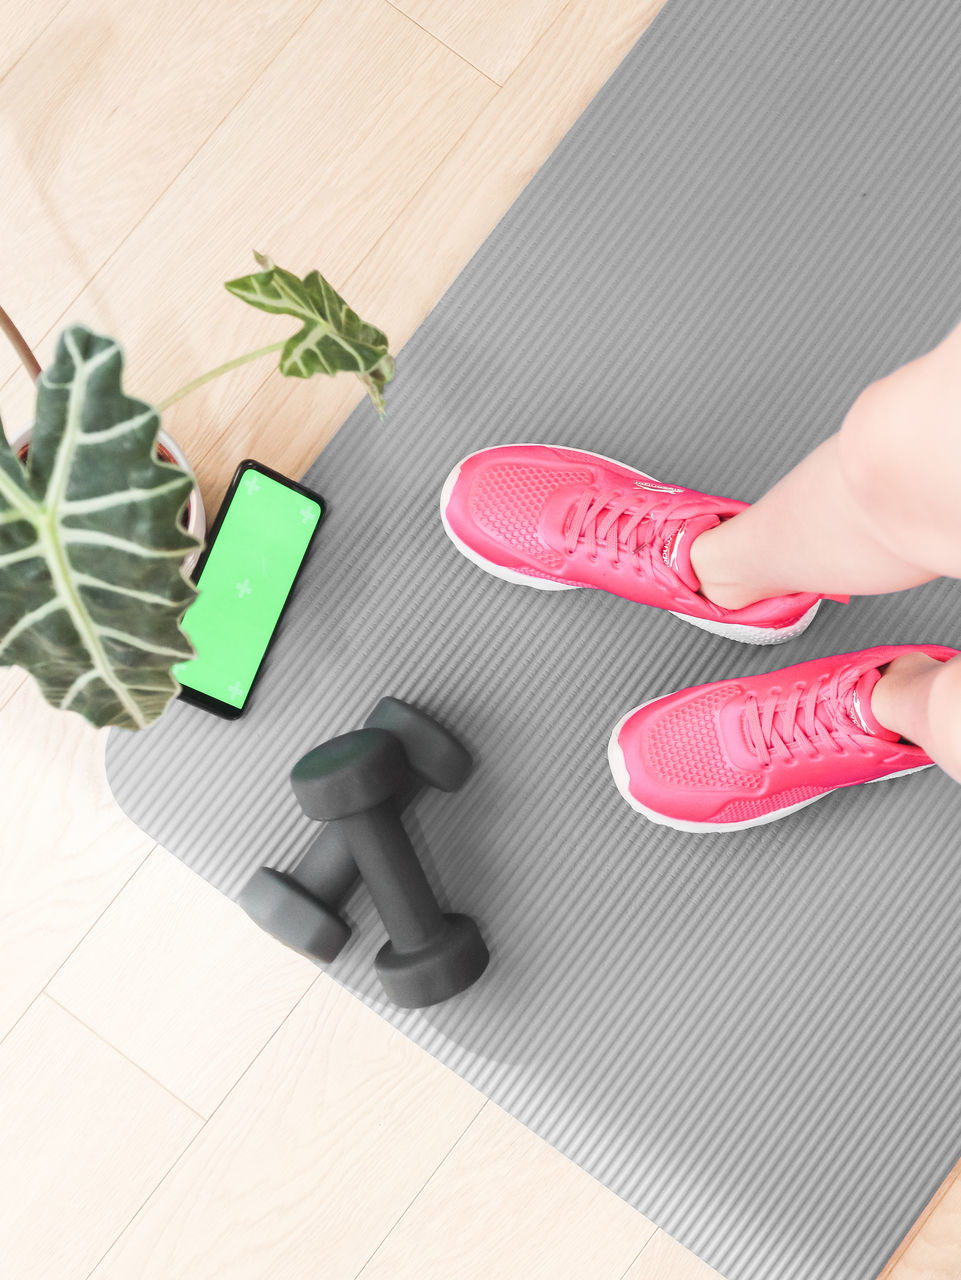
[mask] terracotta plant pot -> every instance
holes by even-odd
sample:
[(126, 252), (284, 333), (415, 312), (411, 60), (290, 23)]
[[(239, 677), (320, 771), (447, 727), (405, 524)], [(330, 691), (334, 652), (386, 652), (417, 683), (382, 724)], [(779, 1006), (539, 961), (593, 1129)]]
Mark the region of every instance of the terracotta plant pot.
[[(202, 542), (206, 531), (206, 516), (199, 485), (186, 456), (175, 441), (161, 429), (157, 439), (156, 453), (159, 460), (174, 464), (186, 471), (193, 481), (193, 488), (180, 518), (181, 527)], [(11, 445), (21, 462), (25, 462), (29, 451), (31, 429), (27, 429)], [(184, 558), (183, 569), (188, 576), (192, 571), (200, 555), (199, 549)]]

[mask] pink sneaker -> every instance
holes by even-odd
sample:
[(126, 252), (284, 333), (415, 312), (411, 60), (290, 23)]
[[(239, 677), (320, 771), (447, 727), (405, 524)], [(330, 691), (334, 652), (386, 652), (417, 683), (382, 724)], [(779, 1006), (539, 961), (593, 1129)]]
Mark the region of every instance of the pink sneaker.
[(714, 634), (755, 644), (774, 644), (798, 636), (811, 623), (823, 596), (795, 594), (764, 600), (735, 611), (720, 608), (698, 593), (699, 583), (691, 565), (690, 546), (696, 536), (745, 508), (749, 504), (655, 481), (648, 475), (594, 453), (545, 445), (519, 444), (485, 449), (464, 459), (447, 478), (441, 497), (441, 514), (446, 532), (457, 547), (470, 561), (501, 579), (551, 591), (581, 587), (601, 589), (631, 600), (661, 608)]
[(871, 712), (871, 692), (883, 666), (904, 652), (921, 651), (944, 662), (958, 651), (938, 645), (884, 646), (801, 663), (768, 674), (719, 681), (671, 693), (633, 709), (616, 725), (609, 743), (609, 761), (618, 789), (632, 807), (656, 823), (687, 831), (737, 830), (765, 824), (802, 808), (836, 789), (918, 771), (933, 763), (923, 750), (880, 725)]

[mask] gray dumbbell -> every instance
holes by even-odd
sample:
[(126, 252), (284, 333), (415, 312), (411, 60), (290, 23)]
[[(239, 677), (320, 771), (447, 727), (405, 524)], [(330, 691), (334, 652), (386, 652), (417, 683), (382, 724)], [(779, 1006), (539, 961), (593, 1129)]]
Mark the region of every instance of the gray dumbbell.
[(341, 832), (390, 936), (375, 958), (375, 968), (390, 1000), (403, 1007), (420, 1008), (446, 1000), (471, 986), (486, 969), (490, 956), (476, 924), (469, 916), (442, 912), (406, 832), (397, 803), (409, 776), (409, 765), (398, 738), (386, 729), (368, 727), (338, 737), (311, 751), (296, 764), (290, 778), (303, 811)]
[[(238, 903), (263, 929), (298, 951), (328, 964), (335, 959), (349, 940), (350, 930), (339, 911), (357, 884), (359, 872), (341, 826), (327, 824), (293, 869), (285, 873), (269, 867), (259, 867), (242, 891)], [(394, 735), (402, 745), (407, 764), (406, 778), (394, 802), (401, 814), (428, 785), (450, 792), (462, 786), (472, 769), (471, 756), (456, 738), (425, 712), (401, 700), (384, 696), (365, 720), (365, 727), (383, 729)]]

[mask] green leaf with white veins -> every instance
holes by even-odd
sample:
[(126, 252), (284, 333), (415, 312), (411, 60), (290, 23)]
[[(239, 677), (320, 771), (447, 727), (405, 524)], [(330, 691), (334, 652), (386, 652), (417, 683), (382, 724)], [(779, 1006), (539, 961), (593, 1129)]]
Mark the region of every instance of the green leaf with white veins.
[(123, 355), (118, 343), (78, 325), (61, 333), (55, 359), (38, 380), (36, 417), (26, 465), (22, 465), (0, 434), (0, 664), (22, 666), (35, 677), (45, 697), (55, 706), (79, 712), (95, 725), (140, 728), (158, 717), (180, 687), (169, 672), (173, 663), (193, 656), (193, 649), (178, 623), (197, 592), (181, 571), (182, 559), (198, 545), (177, 522), (193, 483), (181, 468), (157, 460), (154, 447), (161, 420), (154, 407), (125, 395), (121, 386)]
[(394, 361), (388, 350), (388, 339), (382, 331), (361, 320), (336, 291), (316, 270), (302, 279), (273, 263), (269, 257), (255, 253), (255, 258), (266, 270), (226, 282), (225, 286), (230, 292), (253, 306), (270, 313), (292, 315), (302, 322), (302, 328), (284, 344), (280, 360), (280, 372), (287, 376), (307, 378), (317, 373), (332, 375), (342, 371), (352, 372), (361, 378), (382, 419), (385, 411), (384, 386), (394, 377)]

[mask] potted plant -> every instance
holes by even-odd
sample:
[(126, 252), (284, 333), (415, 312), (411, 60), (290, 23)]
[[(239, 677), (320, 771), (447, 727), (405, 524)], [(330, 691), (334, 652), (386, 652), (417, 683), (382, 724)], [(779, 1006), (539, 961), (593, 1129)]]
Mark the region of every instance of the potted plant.
[(198, 377), (155, 406), (128, 396), (122, 388), (123, 352), (117, 340), (74, 324), (59, 334), (54, 362), (42, 372), (28, 345), (1, 309), (0, 324), (37, 384), (35, 425), (11, 445), (0, 430), (0, 665), (18, 665), (34, 676), (45, 698), (55, 706), (80, 713), (95, 726), (144, 727), (159, 717), (180, 688), (170, 668), (194, 653), (179, 623), (197, 592), (188, 574), (202, 547), (203, 509), (195, 479), (179, 448), (168, 438), (159, 439), (162, 410), (198, 387), (248, 361), (280, 351), (279, 371), (294, 378), (349, 371), (361, 378), (380, 415), (384, 416), (384, 388), (395, 372), (384, 333), (361, 320), (316, 270), (302, 279), (256, 253), (261, 271), (225, 283), (229, 292), (263, 311), (296, 316), (302, 326), (290, 337), (234, 359)]

